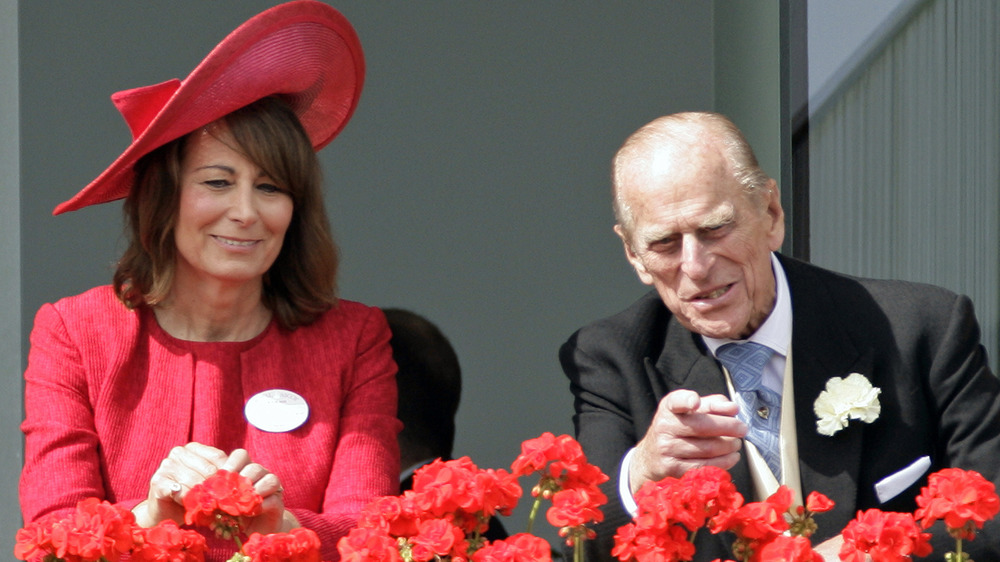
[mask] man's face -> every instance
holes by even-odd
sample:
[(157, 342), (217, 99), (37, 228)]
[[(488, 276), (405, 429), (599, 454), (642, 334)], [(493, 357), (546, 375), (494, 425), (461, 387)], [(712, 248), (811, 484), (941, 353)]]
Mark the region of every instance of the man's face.
[(747, 195), (735, 178), (721, 152), (709, 143), (676, 150), (657, 150), (650, 158), (633, 164), (627, 180), (618, 188), (633, 217), (631, 232), (626, 232), (620, 224), (614, 228), (624, 242), (627, 257), (643, 283), (653, 286), (669, 309), (688, 330), (711, 337), (741, 339), (753, 333), (769, 315), (775, 301), (775, 283), (770, 261), (770, 252), (779, 249), (784, 235), (783, 214), (776, 186), (772, 179), (766, 191), (755, 196)]

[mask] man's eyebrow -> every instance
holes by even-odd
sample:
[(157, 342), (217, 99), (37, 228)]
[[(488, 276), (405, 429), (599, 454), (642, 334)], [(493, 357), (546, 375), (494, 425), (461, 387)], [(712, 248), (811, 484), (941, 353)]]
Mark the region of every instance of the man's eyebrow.
[(726, 203), (716, 208), (699, 223), (698, 227), (702, 229), (717, 227), (732, 222), (735, 218), (735, 209), (732, 204)]

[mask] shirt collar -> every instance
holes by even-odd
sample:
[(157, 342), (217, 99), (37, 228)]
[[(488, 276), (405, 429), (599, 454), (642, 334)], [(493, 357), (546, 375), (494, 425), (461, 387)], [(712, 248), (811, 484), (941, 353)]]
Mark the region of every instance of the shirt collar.
[(767, 346), (783, 357), (787, 357), (788, 350), (790, 345), (792, 328), (792, 313), (791, 298), (785, 273), (776, 255), (772, 251), (771, 256), (772, 269), (775, 279), (775, 287), (776, 293), (775, 304), (771, 312), (759, 328), (748, 339), (740, 340), (711, 338), (707, 336), (702, 336), (707, 347), (714, 355), (719, 347), (727, 343), (743, 343), (747, 341), (751, 341)]

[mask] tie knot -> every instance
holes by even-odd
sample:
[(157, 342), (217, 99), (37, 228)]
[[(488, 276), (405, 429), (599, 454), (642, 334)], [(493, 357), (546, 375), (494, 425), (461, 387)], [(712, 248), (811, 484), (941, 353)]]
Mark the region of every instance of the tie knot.
[(725, 365), (731, 376), (735, 387), (739, 390), (755, 390), (759, 387), (764, 367), (770, 360), (774, 352), (771, 348), (754, 342), (746, 342), (741, 344), (731, 343), (721, 346), (716, 353), (719, 360)]

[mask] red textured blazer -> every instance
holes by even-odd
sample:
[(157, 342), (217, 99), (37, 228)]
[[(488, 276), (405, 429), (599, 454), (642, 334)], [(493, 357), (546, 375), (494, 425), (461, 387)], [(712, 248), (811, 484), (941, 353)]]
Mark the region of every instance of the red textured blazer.
[[(276, 474), (283, 483), (285, 504), (302, 525), (317, 532), (323, 543), (323, 560), (337, 560), (336, 541), (355, 525), (359, 510), (374, 496), (397, 493), (398, 469), (395, 368), (389, 345), (390, 333), (383, 315), (376, 309), (345, 300), (310, 325), (288, 332), (274, 323), (250, 342), (194, 343), (175, 340), (158, 327), (151, 309), (127, 310), (107, 285), (42, 307), (36, 316), (25, 379), (25, 461), (20, 484), (21, 510), (26, 523), (50, 512), (70, 509), (81, 499), (94, 496), (131, 508), (147, 497), (150, 477), (172, 448), (189, 442), (195, 429), (200, 442), (214, 446), (212, 435), (225, 442), (246, 448), (252, 459)], [(302, 395), (311, 409), (306, 423), (288, 433), (269, 433), (255, 428), (241, 414), (244, 403), (260, 391), (279, 388)], [(238, 346), (238, 396), (228, 397), (220, 386), (216, 399), (198, 395), (201, 383), (195, 375), (203, 371), (190, 346)], [(217, 416), (220, 402), (231, 414), (206, 430), (201, 418)], [(234, 550), (223, 542), (208, 557), (225, 561)]]

